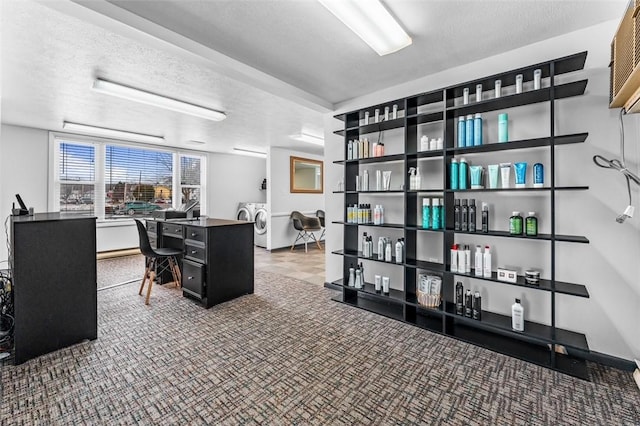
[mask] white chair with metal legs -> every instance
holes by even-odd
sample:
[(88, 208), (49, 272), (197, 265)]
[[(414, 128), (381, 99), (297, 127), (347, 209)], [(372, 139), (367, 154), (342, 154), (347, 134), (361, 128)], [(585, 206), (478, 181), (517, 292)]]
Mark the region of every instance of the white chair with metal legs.
[(307, 243), (311, 240), (316, 243), (319, 249), (323, 249), (320, 244), (314, 233), (322, 230), (320, 220), (316, 217), (310, 217), (304, 215), (298, 211), (293, 211), (290, 216), (294, 227), (298, 232), (297, 236), (291, 247), (291, 252), (295, 247), (296, 243), (301, 240), (305, 243), (305, 252), (307, 252)]

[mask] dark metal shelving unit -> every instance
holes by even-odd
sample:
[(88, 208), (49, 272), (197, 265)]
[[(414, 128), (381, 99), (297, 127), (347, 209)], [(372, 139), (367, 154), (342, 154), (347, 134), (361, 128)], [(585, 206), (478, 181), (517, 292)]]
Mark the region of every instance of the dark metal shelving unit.
[[(408, 168), (416, 166), (419, 159), (443, 161), (442, 189), (379, 191), (333, 191), (344, 196), (345, 206), (359, 203), (360, 194), (395, 194), (404, 196), (404, 222), (380, 225), (347, 223), (346, 219), (333, 222), (344, 226), (343, 249), (331, 252), (344, 257), (343, 278), (332, 283), (343, 291), (334, 300), (521, 359), (584, 379), (589, 379), (584, 356), (589, 350), (586, 335), (556, 327), (556, 294), (588, 298), (589, 293), (585, 285), (556, 280), (555, 247), (557, 243), (590, 243), (585, 236), (556, 234), (555, 215), (555, 196), (560, 191), (586, 191), (588, 186), (555, 186), (555, 147), (586, 142), (589, 133), (555, 135), (555, 100), (582, 95), (589, 81), (581, 80), (555, 85), (554, 77), (583, 69), (587, 53), (581, 53), (545, 62), (342, 114), (335, 117), (344, 122), (344, 129), (333, 132), (344, 137), (344, 155), (346, 159), (348, 141), (369, 133), (404, 128), (404, 153), (356, 160), (338, 160), (333, 163), (344, 165), (345, 188), (353, 188), (362, 163), (404, 162), (405, 189), (409, 187)], [(426, 229), (418, 225), (419, 193), (441, 193), (444, 200), (445, 223), (453, 224), (453, 208), (455, 196), (472, 192), (492, 192), (517, 194), (529, 196), (537, 193), (549, 197), (551, 232), (532, 237), (495, 230), (484, 233)], [(498, 280), (495, 272), (488, 278), (451, 272), (449, 262), (439, 263), (420, 259), (417, 247), (417, 235), (424, 232), (442, 233), (442, 259), (449, 259), (449, 251), (457, 234), (466, 234), (547, 242), (550, 248), (551, 266), (548, 276), (534, 285), (526, 282), (523, 276), (518, 276), (515, 283)], [(546, 149), (550, 152), (548, 184), (543, 188), (513, 188), (454, 190), (448, 189), (450, 160), (456, 155), (481, 155), (490, 151)], [(456, 315), (454, 307), (454, 283), (457, 276), (503, 285), (515, 286), (550, 293), (551, 317), (547, 324), (525, 320), (525, 332), (514, 331), (511, 327), (511, 317), (483, 310), (481, 321)], [(459, 116), (524, 106), (549, 101), (549, 136), (463, 148), (456, 147), (454, 139), (456, 120)], [(388, 296), (375, 293), (373, 285), (367, 282), (362, 290), (344, 285), (349, 275), (349, 266), (361, 259), (390, 264), (404, 269), (403, 290), (392, 290)], [(376, 254), (366, 259), (359, 250), (360, 227), (377, 227), (404, 230), (406, 261), (399, 263), (379, 261)], [(548, 87), (462, 105), (463, 88), (469, 88), (473, 100), (476, 84), (481, 84), (484, 90), (493, 89), (495, 79), (502, 79), (503, 87), (514, 86), (516, 75), (523, 74), (525, 81), (532, 81), (534, 69), (540, 69)], [(443, 278), (442, 302), (439, 308), (430, 308), (419, 305), (416, 295), (417, 270), (438, 274)], [(433, 151), (418, 151), (418, 125), (442, 122), (444, 129), (444, 149)], [(369, 124), (361, 124), (366, 112), (372, 117), (375, 109), (383, 110), (398, 104), (400, 118)], [(562, 347), (567, 353), (558, 353)]]

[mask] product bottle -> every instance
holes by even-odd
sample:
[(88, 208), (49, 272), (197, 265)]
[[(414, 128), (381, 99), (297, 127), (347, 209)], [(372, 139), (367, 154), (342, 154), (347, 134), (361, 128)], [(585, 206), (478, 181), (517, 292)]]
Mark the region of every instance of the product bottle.
[(432, 229), (436, 230), (440, 228), (441, 219), (440, 217), (441, 211), (439, 205), (439, 199), (437, 198), (433, 198), (432, 203), (432, 218), (431, 229)]
[(354, 269), (352, 264), (351, 264), (349, 269), (349, 273), (348, 286), (350, 287), (354, 287), (355, 285), (355, 269)]
[(457, 250), (458, 254), (458, 273), (463, 274), (465, 273), (466, 269), (466, 259), (465, 257), (466, 253), (463, 246), (461, 245), (460, 245)]
[(454, 243), (451, 249), (451, 253), (450, 268), (451, 272), (458, 272), (458, 245)]
[(378, 260), (384, 260), (385, 250), (384, 237), (379, 237), (378, 246)]
[(451, 160), (450, 169), (450, 189), (453, 190), (457, 190), (459, 187), (459, 166), (457, 161), (455, 158)]
[(430, 229), (431, 214), (430, 213), (430, 199), (428, 198), (423, 198), (422, 209), (422, 227), (425, 229)]
[(382, 277), (382, 289), (383, 295), (384, 295), (388, 296), (390, 291), (390, 278), (385, 276), (386, 277)]
[(485, 250), (483, 256), (483, 277), (486, 278), (491, 278), (492, 276), (492, 261), (491, 257), (490, 246), (485, 246)]
[(506, 113), (501, 113), (498, 117), (498, 142), (507, 142), (508, 140), (508, 114)]
[(474, 145), (474, 116), (472, 115), (467, 115), (465, 125), (466, 123), (466, 132), (465, 147), (469, 147)]
[(465, 147), (466, 141), (466, 129), (465, 120), (464, 116), (460, 116), (458, 120), (458, 142), (456, 147), (461, 148)]
[(392, 246), (391, 241), (392, 240), (388, 239), (387, 240), (385, 243), (385, 261), (388, 262), (392, 262)]
[(461, 227), (461, 231), (466, 232), (468, 231), (468, 212), (467, 199), (462, 199), (461, 214), (461, 218), (460, 223)]
[(482, 218), (482, 232), (484, 233), (488, 233), (489, 231), (489, 208), (487, 203), (483, 202), (482, 205), (482, 214), (481, 212)]
[(362, 181), (363, 186), (362, 190), (364, 191), (368, 191), (369, 189), (369, 175), (367, 170), (364, 170), (363, 175), (363, 183)]
[(439, 199), (440, 219), (440, 229), (446, 229), (445, 226), (446, 212), (445, 214), (444, 199), (442, 198)]
[(455, 291), (456, 313), (458, 315), (464, 315), (464, 292), (463, 285), (461, 282), (457, 282), (456, 285)]
[(420, 171), (419, 167), (416, 167), (416, 170), (414, 178), (414, 189), (416, 190), (420, 190), (421, 188), (421, 178)]
[(465, 317), (469, 317), (470, 318), (472, 317), (473, 305), (473, 296), (470, 289), (467, 289), (466, 293), (465, 294), (465, 306), (464, 313)]
[(479, 292), (475, 292), (473, 300), (473, 304), (472, 317), (475, 320), (481, 320), (481, 314), (482, 310), (481, 305), (481, 297)]
[(399, 238), (395, 246), (395, 251), (396, 263), (398, 264), (402, 264), (403, 262), (403, 246), (400, 240)]
[(463, 91), (463, 105), (467, 105), (469, 102), (469, 88), (464, 88)]
[(529, 212), (525, 222), (526, 235), (529, 236), (537, 236), (538, 232), (538, 226), (537, 219), (535, 215), (535, 212)]
[(368, 239), (367, 234), (366, 232), (363, 233), (362, 242), (362, 248), (363, 256), (365, 257), (369, 257), (368, 249), (368, 245), (367, 243)]
[(509, 220), (509, 226), (510, 234), (513, 235), (522, 235), (523, 233), (523, 219), (521, 215), (520, 216), (520, 212), (514, 211), (511, 216)]
[(515, 302), (512, 306), (512, 326), (513, 330), (518, 331), (524, 331), (524, 309), (520, 303), (520, 299), (515, 298)]
[(465, 158), (461, 158), (459, 164), (459, 175), (458, 188), (462, 190), (467, 189), (468, 189), (468, 165)]
[(475, 270), (475, 276), (480, 277), (484, 276), (483, 275), (483, 258), (482, 247), (479, 245), (476, 246), (475, 258), (475, 262), (474, 266)]
[(415, 170), (417, 170), (413, 167), (410, 167), (409, 170), (409, 190), (414, 190), (416, 189), (415, 184)]
[(464, 246), (465, 250), (465, 273), (470, 275), (471, 271), (471, 255), (470, 248), (469, 244)]
[(473, 142), (474, 146), (482, 145), (483, 143), (483, 130), (481, 114), (476, 112), (474, 120), (474, 133)]
[(456, 231), (460, 231), (461, 229), (461, 213), (460, 200), (455, 198), (454, 203), (454, 230)]
[(374, 288), (376, 293), (381, 293), (382, 289), (382, 280), (380, 275), (375, 275), (374, 280)]
[(347, 145), (347, 160), (352, 160), (353, 158), (353, 143), (350, 139)]
[(476, 210), (475, 199), (470, 199), (469, 201), (468, 214), (468, 231), (471, 232), (476, 232)]
[(380, 170), (376, 170), (376, 191), (381, 191), (382, 189), (382, 174)]
[(379, 205), (380, 215), (380, 225), (384, 224), (384, 210), (383, 205)]
[(355, 272), (355, 288), (360, 289), (363, 287), (362, 282), (362, 274), (360, 268), (358, 267)]

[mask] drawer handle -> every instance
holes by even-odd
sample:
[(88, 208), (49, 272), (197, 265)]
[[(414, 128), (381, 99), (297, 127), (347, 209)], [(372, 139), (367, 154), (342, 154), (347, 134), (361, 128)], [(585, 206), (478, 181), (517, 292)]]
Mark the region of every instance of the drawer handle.
[(194, 237), (198, 235), (197, 233), (191, 233), (191, 236)]
[(188, 280), (191, 280), (195, 278), (192, 276), (190, 276), (189, 275)]
[(191, 254), (196, 254), (197, 252), (197, 250), (193, 250), (192, 249)]

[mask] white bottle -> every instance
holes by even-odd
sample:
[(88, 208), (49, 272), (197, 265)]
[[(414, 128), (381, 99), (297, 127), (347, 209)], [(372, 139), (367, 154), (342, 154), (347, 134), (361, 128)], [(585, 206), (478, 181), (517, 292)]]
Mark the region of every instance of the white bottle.
[(428, 136), (424, 135), (421, 137), (420, 144), (420, 151), (428, 151), (429, 149), (429, 140)]
[(360, 289), (363, 287), (362, 284), (362, 276), (361, 271), (358, 267), (355, 272), (356, 275), (355, 280), (355, 288)]
[(364, 170), (363, 174), (362, 185), (362, 190), (364, 191), (368, 191), (369, 189), (369, 175), (367, 170)]
[(520, 299), (515, 298), (515, 302), (512, 306), (512, 328), (516, 331), (520, 331), (520, 332), (524, 331), (524, 309), (520, 303)]
[(479, 245), (476, 246), (475, 259), (475, 276), (480, 277), (484, 276), (483, 275), (483, 258), (482, 247)]
[(483, 277), (486, 278), (491, 278), (492, 274), (492, 261), (490, 249), (490, 246), (485, 246), (485, 249), (483, 257), (483, 265), (484, 263), (483, 272)]
[(470, 261), (471, 254), (469, 245), (465, 245), (465, 273), (470, 274), (471, 272), (471, 259)]
[(392, 262), (392, 249), (391, 247), (392, 245), (390, 240), (389, 240), (385, 242), (385, 256), (384, 260), (387, 262)]
[(379, 237), (378, 246), (378, 260), (383, 260), (384, 258), (385, 250), (384, 237)]
[(419, 166), (418, 168), (417, 166), (414, 178), (414, 187), (413, 189), (419, 190), (421, 187), (421, 178)]
[(395, 246), (395, 251), (396, 263), (398, 264), (402, 264), (403, 262), (403, 246), (400, 240), (399, 238)]
[(457, 250), (458, 256), (458, 272), (461, 273), (465, 273), (465, 266), (466, 262), (465, 255), (466, 255), (465, 251), (462, 246), (461, 248)]
[(352, 267), (349, 268), (349, 273), (348, 286), (350, 287), (354, 287), (355, 285), (355, 269)]
[(450, 270), (455, 273), (458, 272), (458, 254), (457, 245), (454, 244), (451, 250), (451, 255)]
[(382, 205), (379, 206), (380, 212), (380, 217), (379, 224), (382, 225), (384, 224), (384, 209)]

